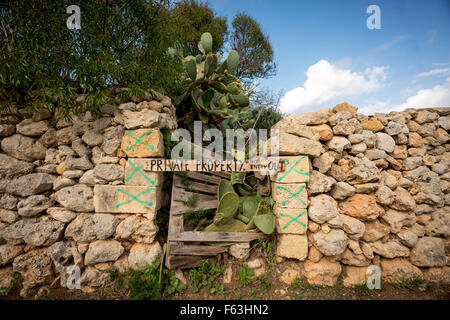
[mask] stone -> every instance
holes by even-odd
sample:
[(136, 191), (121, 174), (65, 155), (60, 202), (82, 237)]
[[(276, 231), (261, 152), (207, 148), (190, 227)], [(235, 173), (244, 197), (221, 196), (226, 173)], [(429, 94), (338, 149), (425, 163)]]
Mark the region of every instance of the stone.
[(29, 222), (25, 220), (18, 220), (18, 221), (2, 229), (0, 229), (0, 243), (7, 242), (5, 243), (12, 244), (16, 244), (16, 245), (25, 243), (23, 239), (24, 235), (24, 230), (26, 226)]
[(162, 204), (161, 187), (137, 186), (115, 185), (117, 186), (101, 185), (95, 185), (94, 190), (94, 201), (95, 212), (124, 213), (128, 213), (155, 214)]
[(355, 239), (356, 240), (362, 237), (362, 236), (365, 232), (365, 224), (357, 219), (346, 215), (341, 215), (343, 220), (343, 229), (351, 239)]
[(405, 211), (412, 211), (416, 207), (416, 203), (414, 199), (407, 190), (401, 187), (397, 187), (395, 191), (395, 195), (393, 205), (392, 203), (391, 208), (398, 210)]
[(306, 259), (308, 255), (308, 239), (306, 235), (286, 234), (281, 234), (277, 236), (278, 239), (276, 252), (277, 256), (287, 258), (291, 258), (296, 259), (302, 261)]
[(108, 155), (116, 155), (119, 148), (121, 144), (122, 136), (123, 138), (124, 131), (123, 127), (119, 125), (120, 126), (113, 127), (106, 129), (104, 135), (104, 139), (101, 147), (104, 152)]
[(428, 268), (424, 270), (423, 274), (426, 281), (445, 284), (449, 284), (450, 282), (450, 267), (445, 266), (447, 267), (439, 268)]
[(48, 254), (52, 261), (55, 266), (55, 270), (60, 276), (60, 283), (62, 287), (66, 287), (66, 285), (69, 279), (70, 275), (67, 271), (67, 267), (75, 265), (82, 269), (83, 265), (83, 257), (78, 251), (76, 247), (71, 247), (68, 242), (61, 241), (55, 243), (48, 248)]
[(383, 185), (379, 187), (376, 193), (376, 198), (378, 203), (385, 205), (391, 205), (394, 200), (395, 195), (394, 192), (388, 187)]
[(441, 267), (447, 265), (447, 259), (446, 259), (444, 242), (440, 239), (435, 237), (423, 237), (418, 240), (416, 245), (411, 251), (410, 259), (412, 264), (416, 266), (423, 267)]
[(316, 248), (313, 245), (309, 247), (308, 260), (309, 260), (316, 263), (316, 262), (320, 261), (320, 260), (323, 256), (323, 254)]
[(36, 168), (36, 171), (39, 173), (43, 173), (54, 174), (58, 173), (56, 171), (56, 167), (58, 167), (54, 164), (47, 164)]
[(144, 170), (145, 164), (149, 161), (145, 159), (134, 158), (130, 158), (126, 161), (124, 174), (125, 178), (125, 185), (142, 186), (158, 186), (162, 185), (164, 178), (163, 172), (152, 172)]
[(392, 154), (392, 156), (396, 159), (406, 159), (408, 155), (407, 148), (407, 146), (405, 145), (396, 145)]
[(25, 243), (30, 245), (37, 246), (49, 246), (56, 242), (60, 240), (63, 234), (64, 224), (58, 221), (47, 219), (42, 219), (35, 222), (29, 222), (24, 224), (23, 231), (23, 239)]
[(46, 148), (38, 141), (32, 138), (24, 136), (20, 134), (15, 134), (5, 138), (1, 142), (1, 148), (4, 152), (17, 159), (21, 160), (32, 161), (36, 160), (45, 159), (46, 152)]
[(371, 249), (372, 247), (373, 252), (383, 257), (391, 259), (391, 258), (402, 257), (407, 257), (411, 254), (408, 248), (402, 245), (395, 241), (391, 240), (386, 242), (378, 241), (370, 243)]
[(15, 282), (14, 279), (14, 272), (12, 266), (7, 267), (1, 268), (0, 269), (0, 289), (1, 287), (3, 292), (5, 289), (12, 288)]
[(361, 134), (362, 134), (364, 141), (368, 148), (374, 148), (376, 144), (376, 135), (371, 131), (367, 130), (363, 130)]
[(100, 146), (103, 142), (103, 135), (99, 131), (92, 129), (85, 132), (82, 137), (83, 142), (87, 144), (89, 147)]
[(17, 208), (18, 199), (15, 197), (11, 195), (7, 194), (4, 194), (0, 196), (0, 208), (6, 209), (9, 210), (16, 210)]
[(58, 221), (60, 221), (64, 223), (68, 223), (75, 219), (78, 214), (77, 213), (67, 209), (59, 207), (52, 207), (47, 209), (47, 214), (54, 219)]
[(330, 194), (333, 198), (339, 200), (343, 200), (355, 194), (355, 187), (345, 182), (340, 181), (340, 182), (335, 183), (332, 188)]
[(438, 120), (438, 124), (444, 129), (448, 131), (450, 130), (450, 116), (445, 116), (447, 117), (440, 117)]
[(364, 154), (367, 159), (371, 160), (384, 159), (388, 156), (385, 151), (378, 149), (368, 149)]
[[(314, 157), (318, 157), (321, 153), (322, 149), (322, 144), (318, 141), (309, 140), (309, 139), (282, 132), (280, 132), (279, 135), (279, 150), (278, 148), (279, 155), (293, 156), (294, 155), (310, 155)], [(274, 154), (272, 150), (272, 140), (268, 139), (264, 147), (267, 149), (267, 154), (271, 155)]]
[(119, 221), (114, 215), (108, 214), (92, 214), (82, 213), (77, 216), (67, 227), (65, 233), (65, 238), (72, 239), (78, 242), (90, 242), (94, 240), (102, 240), (106, 239), (110, 237), (114, 234), (119, 223)]
[(365, 256), (362, 252), (357, 254), (355, 253), (351, 250), (350, 249), (346, 249), (342, 255), (340, 261), (343, 264), (351, 266), (355, 266), (360, 267), (369, 266), (371, 261)]
[(54, 275), (52, 269), (52, 262), (50, 258), (47, 254), (47, 248), (42, 248), (44, 249), (39, 249), (30, 251), (26, 253), (15, 258), (13, 265), (13, 271), (20, 273), (23, 279), (22, 283), (23, 289), (21, 294), (26, 295), (29, 289), (35, 288), (46, 284), (50, 284), (54, 280)]
[(375, 133), (384, 129), (384, 125), (378, 120), (373, 120), (366, 119), (365, 121), (364, 119), (361, 123), (363, 130), (368, 130), (373, 132), (374, 133)]
[(313, 160), (313, 166), (318, 169), (320, 173), (326, 173), (331, 167), (335, 159), (334, 155), (330, 152), (326, 152)]
[(408, 146), (414, 147), (417, 148), (421, 147), (423, 144), (423, 140), (421, 136), (418, 133), (414, 132), (410, 132), (408, 136)]
[(320, 225), (310, 220), (308, 222), (308, 229), (309, 231), (314, 233), (320, 230)]
[(376, 164), (365, 157), (360, 158), (356, 157), (346, 156), (343, 160), (347, 162), (347, 164), (350, 168), (350, 172), (349, 170), (347, 180), (350, 184), (358, 184), (367, 182), (378, 181), (381, 177), (380, 170), (376, 166)]
[(348, 238), (343, 230), (336, 229), (332, 229), (329, 233), (325, 233), (322, 231), (313, 234), (312, 237), (314, 246), (323, 254), (326, 256), (335, 256), (341, 254), (346, 249), (348, 242)]
[(328, 141), (326, 145), (327, 145), (329, 149), (333, 150), (339, 153), (342, 153), (344, 149), (348, 149), (351, 148), (351, 144), (349, 140), (347, 138), (340, 136), (335, 136), (330, 140)]
[(318, 171), (313, 170), (310, 175), (309, 181), (308, 186), (307, 184), (309, 194), (313, 195), (319, 193), (325, 193), (331, 190), (332, 187), (336, 182), (335, 178), (329, 177)]
[(431, 217), (432, 218), (431, 222), (426, 225), (425, 229), (425, 233), (430, 236), (442, 236), (447, 238), (450, 237), (450, 212), (449, 207), (444, 207), (446, 208), (441, 208), (437, 209), (432, 212)]
[(338, 279), (338, 278), (342, 271), (342, 268), (339, 262), (335, 262), (329, 259), (323, 258), (319, 262), (315, 263), (311, 261), (306, 261), (304, 265), (305, 271), (305, 276), (308, 282), (308, 283), (317, 285), (326, 286), (334, 286)]
[(418, 237), (414, 232), (407, 230), (401, 230), (397, 235), (399, 238), (401, 243), (409, 247), (409, 248), (413, 248), (417, 243), (418, 239)]
[(49, 127), (48, 122), (49, 121), (41, 121), (35, 122), (34, 123), (32, 119), (26, 119), (16, 125), (16, 130), (17, 132), (26, 136), (40, 136), (46, 132)]
[(348, 152), (351, 154), (356, 155), (360, 153), (364, 153), (366, 151), (367, 147), (365, 143), (361, 142), (362, 143), (354, 144), (353, 144), (350, 151)]
[(146, 218), (135, 215), (133, 215), (124, 219), (117, 227), (115, 235), (115, 239), (126, 240), (132, 240), (133, 242), (144, 243), (148, 244), (153, 243), (155, 237), (158, 231), (158, 227), (154, 223), (153, 221)]
[(156, 111), (148, 109), (143, 109), (140, 111), (133, 111), (127, 110), (123, 111), (123, 123), (126, 129), (150, 128), (158, 128), (162, 127), (161, 124), (161, 120), (160, 113)]
[(293, 115), (286, 118), (279, 122), (283, 122), (282, 125), (288, 127), (288, 126), (309, 125), (318, 125), (327, 123), (329, 118), (331, 114), (331, 110), (329, 108), (325, 108), (314, 112), (310, 112)]
[(65, 187), (71, 186), (75, 185), (75, 181), (73, 179), (61, 177), (57, 177), (54, 182), (53, 185), (53, 190), (56, 191), (57, 191)]
[(284, 156), (279, 158), (285, 162), (286, 170), (279, 172), (275, 175), (271, 176), (271, 180), (280, 183), (300, 183), (309, 181), (309, 171), (310, 165), (309, 160), (307, 156)]
[(355, 114), (357, 113), (358, 109), (358, 108), (354, 106), (347, 103), (348, 102), (344, 102), (342, 103), (337, 105), (331, 110), (335, 113), (346, 111), (349, 112), (354, 115)]
[(355, 132), (355, 126), (352, 122), (353, 119), (349, 119), (351, 120), (343, 120), (338, 122), (333, 128), (333, 133), (336, 135), (340, 135), (347, 136)]
[(2, 267), (12, 262), (13, 262), (14, 258), (23, 253), (23, 246), (12, 245), (10, 244), (6, 244), (4, 245), (0, 245), (0, 267)]
[(383, 238), (387, 235), (388, 235), (390, 231), (389, 227), (381, 223), (377, 220), (374, 221), (365, 223), (365, 229), (364, 233), (362, 237), (362, 240), (370, 242), (374, 242), (379, 240)]
[(396, 283), (403, 282), (409, 280), (423, 279), (423, 275), (420, 269), (410, 263), (407, 259), (401, 258), (396, 258), (394, 259), (381, 259), (381, 264), (382, 278), (384, 282), (391, 283)]
[(17, 178), (13, 180), (7, 185), (6, 190), (8, 193), (17, 195), (25, 197), (32, 195), (37, 194), (50, 190), (52, 190), (54, 181), (56, 177), (55, 176), (43, 173), (32, 173)]
[(80, 178), (84, 173), (84, 171), (80, 170), (65, 170), (62, 176), (63, 178), (68, 179), (73, 179)]
[(310, 199), (310, 204), (308, 212), (308, 215), (310, 219), (317, 223), (322, 224), (330, 220), (335, 217), (339, 214), (336, 201), (329, 196), (325, 194), (321, 194)]
[(7, 137), (13, 134), (14, 134), (15, 130), (15, 126), (10, 124), (0, 124), (0, 137)]
[(67, 156), (65, 163), (65, 165), (66, 169), (83, 170), (88, 170), (93, 168), (93, 165), (90, 160), (88, 156), (84, 156), (79, 158), (76, 158), (71, 156)]
[(164, 157), (164, 146), (163, 139), (162, 135), (158, 129), (137, 129), (139, 130), (126, 131), (122, 139), (121, 146), (121, 150), (129, 157), (141, 158), (146, 157)]
[(124, 178), (124, 168), (117, 164), (100, 164), (95, 167), (94, 171), (94, 175), (98, 178), (107, 181), (115, 181), (119, 180), (119, 181), (123, 182)]
[(86, 293), (91, 293), (95, 291), (94, 287), (95, 288), (99, 288), (105, 286), (108, 281), (108, 275), (107, 273), (97, 269), (94, 267), (88, 266), (90, 267), (85, 268), (80, 280), (82, 288), (82, 291)]
[(375, 196), (371, 195), (359, 194), (355, 194), (344, 202), (340, 204), (340, 209), (341, 213), (345, 214), (358, 219), (362, 221), (366, 221), (375, 220), (379, 216), (384, 215), (384, 209), (377, 204)]
[(361, 250), (364, 255), (367, 259), (372, 260), (374, 257), (373, 251), (371, 247), (368, 243), (364, 242), (362, 242), (361, 246)]
[(333, 131), (329, 125), (325, 124), (323, 124), (319, 125), (311, 126), (312, 129), (319, 135), (319, 139), (322, 141), (329, 141), (333, 136)]
[(36, 215), (44, 211), (53, 205), (54, 201), (43, 195), (34, 195), (20, 201), (17, 206), (18, 210), (18, 214), (25, 217), (31, 217)]
[(25, 161), (18, 160), (12, 157), (5, 154), (0, 154), (0, 176), (9, 179), (28, 174), (33, 172), (34, 166), (33, 164)]
[(304, 125), (299, 125), (295, 127), (289, 126), (285, 126), (286, 122), (285, 124), (282, 120), (272, 127), (272, 129), (278, 129), (280, 133), (281, 132), (287, 133), (290, 134), (301, 137), (304, 137), (308, 139), (318, 141), (320, 137), (320, 135), (311, 127)]
[(290, 285), (294, 283), (295, 279), (299, 279), (302, 277), (302, 273), (300, 269), (295, 267), (291, 268), (290, 268), (283, 271), (280, 276), (280, 281), (289, 286)]
[(130, 268), (137, 270), (144, 270), (155, 261), (159, 258), (162, 252), (160, 244), (156, 241), (152, 244), (135, 244), (131, 247), (129, 257), (128, 255), (128, 260)]
[(307, 229), (308, 221), (308, 215), (306, 209), (288, 209), (279, 207), (278, 202), (274, 209), (274, 213), (276, 217), (276, 229), (279, 234), (283, 233), (292, 234), (305, 234)]
[[(90, 187), (83, 185), (76, 185), (74, 186), (66, 187), (58, 191), (54, 195), (54, 199), (63, 206), (67, 209), (72, 210), (78, 212), (90, 212), (94, 210), (93, 195), (92, 190)], [(107, 210), (102, 212), (108, 212)]]
[(416, 221), (416, 217), (414, 213), (408, 212), (410, 213), (397, 211), (395, 210), (390, 209), (386, 211), (385, 215), (381, 216), (382, 221), (386, 222), (390, 227), (390, 231), (393, 233), (397, 233), (405, 226), (409, 226), (409, 227), (414, 225)]
[(418, 156), (420, 157), (410, 157), (403, 160), (402, 165), (402, 170), (406, 171), (415, 169), (420, 166), (421, 166), (423, 162), (422, 157)]
[(88, 156), (90, 156), (91, 152), (90, 150), (81, 139), (77, 139), (77, 140), (72, 141), (71, 148), (77, 153), (79, 157)]
[(382, 132), (378, 132), (377, 134), (376, 132), (376, 144), (377, 148), (385, 151), (388, 153), (390, 153), (394, 151), (395, 147), (395, 142), (393, 138), (387, 134)]
[(91, 243), (88, 250), (85, 255), (84, 263), (86, 266), (93, 265), (99, 263), (111, 261), (115, 261), (123, 254), (124, 250), (123, 246), (119, 242), (115, 240), (98, 240)]
[(345, 269), (345, 275), (343, 279), (343, 283), (344, 287), (349, 287), (353, 288), (356, 285), (361, 285), (366, 283), (366, 275), (367, 269), (366, 267), (362, 267), (346, 266)]
[(8, 224), (11, 224), (17, 221), (18, 217), (19, 217), (16, 211), (12, 211), (3, 209), (0, 209), (0, 222), (4, 222)]
[(56, 143), (58, 146), (65, 145), (70, 145), (72, 142), (73, 141), (77, 139), (77, 136), (73, 133), (72, 128), (73, 127), (67, 127), (56, 131), (55, 135)]
[[(342, 228), (343, 224), (343, 215), (339, 214), (338, 215), (331, 219), (327, 221), (327, 225), (330, 227), (335, 228)], [(324, 225), (321, 226), (324, 227)]]
[(250, 252), (250, 243), (246, 242), (242, 243), (238, 243), (231, 245), (229, 251), (230, 255), (239, 260), (244, 261), (248, 259)]

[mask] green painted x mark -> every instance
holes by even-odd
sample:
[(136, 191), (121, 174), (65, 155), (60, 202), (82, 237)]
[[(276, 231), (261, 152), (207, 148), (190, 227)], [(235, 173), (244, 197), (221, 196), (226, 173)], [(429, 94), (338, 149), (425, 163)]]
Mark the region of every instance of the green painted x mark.
[(128, 151), (134, 149), (139, 143), (147, 146), (149, 149), (154, 150), (154, 146), (142, 141), (143, 138), (148, 135), (152, 134), (154, 131), (155, 130), (150, 130), (142, 135), (142, 136), (138, 138), (133, 135), (131, 131), (126, 131), (126, 135), (127, 134), (132, 137), (135, 141), (134, 145), (130, 147), (126, 147), (127, 152)]
[[(306, 156), (304, 156), (296, 160), (295, 163), (290, 166), (288, 170), (278, 179), (278, 182), (281, 182), (289, 173), (293, 171), (299, 173), (297, 174), (309, 176), (309, 172), (304, 172), (302, 169), (298, 170), (294, 168), (302, 161), (302, 160), (306, 158)], [(284, 160), (287, 165), (289, 165), (289, 163), (288, 159), (285, 158), (281, 160)]]
[(156, 183), (151, 179), (144, 173), (140, 170), (143, 168), (143, 165), (136, 167), (129, 159), (128, 162), (134, 169), (132, 173), (125, 179), (125, 182), (127, 182), (133, 177), (136, 172), (138, 172), (148, 181), (153, 185)]
[(116, 208), (119, 208), (120, 206), (128, 204), (132, 202), (132, 201), (136, 201), (142, 204), (150, 206), (154, 206), (152, 202), (147, 202), (139, 199), (139, 197), (143, 194), (144, 194), (148, 193), (156, 188), (152, 187), (150, 188), (137, 194), (136, 196), (129, 193), (119, 188), (118, 187), (117, 191), (125, 194), (131, 198), (130, 200), (120, 203), (119, 202), (116, 206)]
[(291, 218), (282, 229), (284, 230), (285, 229), (294, 221), (301, 225), (305, 228), (306, 228), (306, 225), (298, 220), (301, 216), (303, 216), (307, 211), (305, 210), (300, 213), (300, 214), (295, 217), (291, 217), (293, 216), (287, 214), (281, 213), (280, 214), (281, 217), (286, 217)]
[(302, 199), (298, 198), (298, 195), (304, 190), (305, 186), (304, 183), (297, 192), (293, 193), (292, 191), (285, 187), (281, 186), (277, 186), (277, 189), (282, 190), (283, 190), (289, 193), (290, 195), (287, 199), (282, 202), (282, 205), (285, 206), (290, 200), (295, 199), (299, 200), (303, 205), (307, 205), (306, 204)]

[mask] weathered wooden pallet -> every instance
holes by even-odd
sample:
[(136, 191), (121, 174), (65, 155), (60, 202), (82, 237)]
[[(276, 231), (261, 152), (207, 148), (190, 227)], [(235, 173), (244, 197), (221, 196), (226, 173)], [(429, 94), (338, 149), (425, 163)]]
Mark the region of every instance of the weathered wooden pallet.
[[(221, 179), (230, 179), (230, 173), (219, 172), (203, 173), (197, 172), (185, 172), (190, 181), (189, 186), (185, 186), (180, 177), (174, 175), (173, 178), (171, 203), (169, 220), (168, 241), (166, 259), (166, 267), (169, 269), (179, 269), (195, 267), (200, 265), (202, 260), (208, 257), (219, 256), (223, 253), (228, 251), (229, 246), (222, 246), (207, 244), (204, 243), (224, 242), (228, 243), (233, 242), (248, 242), (262, 237), (263, 233), (251, 232), (215, 232), (193, 231), (185, 231), (183, 221), (184, 213), (193, 210), (205, 210), (217, 208), (217, 191), (218, 185)], [(188, 200), (194, 194), (198, 194), (198, 200), (195, 207), (189, 207), (183, 203)]]

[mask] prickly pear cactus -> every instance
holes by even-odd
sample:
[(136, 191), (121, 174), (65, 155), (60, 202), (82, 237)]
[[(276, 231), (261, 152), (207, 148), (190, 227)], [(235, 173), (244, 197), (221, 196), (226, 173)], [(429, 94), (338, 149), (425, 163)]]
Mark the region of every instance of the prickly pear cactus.
[(239, 204), (239, 197), (236, 193), (232, 192), (226, 192), (221, 198), (219, 202), (216, 215), (214, 219), (214, 224), (225, 224), (229, 222), (234, 216), (238, 208)]
[[(222, 56), (219, 54), (212, 53), (212, 37), (210, 33), (206, 32), (201, 37), (198, 47), (201, 54), (195, 56), (188, 56), (183, 59), (183, 63), (185, 71), (185, 76), (183, 82), (187, 89), (181, 96), (174, 99), (174, 103), (177, 107), (177, 113), (182, 115), (180, 120), (185, 123), (188, 128), (193, 132), (193, 124), (195, 120), (201, 120), (204, 125), (209, 125), (224, 128), (234, 128), (238, 122), (245, 127), (250, 127), (255, 123), (249, 106), (250, 102), (248, 96), (241, 89), (241, 85), (240, 80), (233, 74), (235, 71), (239, 62), (239, 55), (235, 50), (231, 50), (228, 54), (227, 58), (222, 61)], [(168, 52), (176, 52), (174, 48), (169, 48)]]

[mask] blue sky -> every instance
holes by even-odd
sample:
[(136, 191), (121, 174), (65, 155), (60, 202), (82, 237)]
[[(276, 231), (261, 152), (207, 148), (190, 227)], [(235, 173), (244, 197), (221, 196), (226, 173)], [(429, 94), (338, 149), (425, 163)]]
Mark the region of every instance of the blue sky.
[[(415, 1), (411, 0), (368, 1), (358, 0), (318, 0), (314, 1), (260, 0), (208, 0), (209, 4), (219, 15), (227, 17), (230, 24), (236, 12), (247, 12), (260, 23), (264, 32), (268, 35), (274, 49), (279, 73), (273, 78), (262, 81), (262, 85), (276, 91), (283, 90), (285, 94), (281, 101), (281, 111), (292, 113), (311, 111), (326, 107), (332, 107), (339, 102), (346, 101), (358, 107), (365, 113), (384, 112), (412, 107), (450, 107), (450, 0)], [(369, 5), (379, 5), (381, 12), (381, 30), (369, 30), (365, 24), (370, 15), (365, 11)]]

